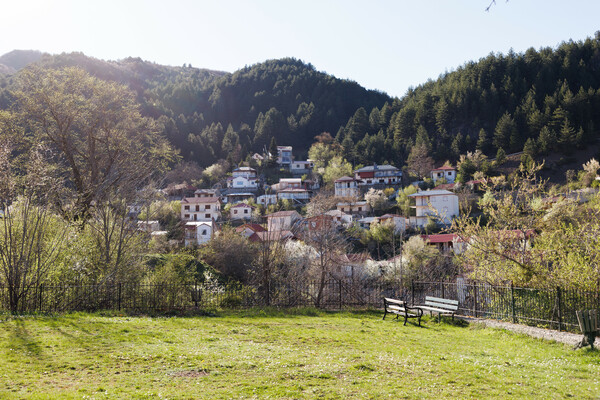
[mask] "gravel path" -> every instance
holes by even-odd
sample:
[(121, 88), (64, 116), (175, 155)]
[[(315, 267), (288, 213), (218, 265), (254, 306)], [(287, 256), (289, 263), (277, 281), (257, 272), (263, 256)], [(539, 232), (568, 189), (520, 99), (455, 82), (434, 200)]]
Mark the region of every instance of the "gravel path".
[[(460, 317), (470, 323), (479, 323), (483, 324), (487, 327), (498, 329), (503, 329), (518, 333), (526, 334), (532, 337), (564, 343), (573, 347), (583, 339), (583, 334), (578, 334), (529, 326), (510, 323), (502, 321), (487, 319), (482, 319), (470, 317)], [(597, 338), (594, 344), (600, 348), (600, 338)]]

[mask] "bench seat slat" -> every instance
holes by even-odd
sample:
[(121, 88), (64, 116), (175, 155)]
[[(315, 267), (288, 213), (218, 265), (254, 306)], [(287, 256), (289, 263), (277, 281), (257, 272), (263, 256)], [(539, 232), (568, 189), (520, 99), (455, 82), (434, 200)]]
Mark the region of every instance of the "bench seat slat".
[(430, 296), (426, 296), (426, 301), (430, 301), (447, 304), (450, 305), (458, 306), (459, 302), (456, 300), (447, 299), (434, 297)]
[(425, 304), (427, 306), (441, 308), (451, 310), (458, 310), (458, 306), (456, 305), (451, 305), (443, 303), (439, 303), (430, 301), (426, 301)]
[(448, 314), (453, 314), (455, 313), (454, 310), (451, 310), (438, 308), (426, 306), (418, 306), (418, 308), (425, 310), (430, 311)]

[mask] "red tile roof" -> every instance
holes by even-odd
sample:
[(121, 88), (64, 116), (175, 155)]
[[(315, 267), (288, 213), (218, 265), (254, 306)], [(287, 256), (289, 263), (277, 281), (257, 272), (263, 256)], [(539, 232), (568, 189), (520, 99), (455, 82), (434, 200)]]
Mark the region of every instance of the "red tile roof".
[(443, 243), (452, 242), (458, 239), (458, 235), (454, 234), (433, 234), (431, 235), (421, 235), (422, 239), (430, 243)]
[(444, 166), (437, 168), (433, 169), (432, 171), (449, 170), (456, 170), (456, 168), (451, 166), (444, 165)]
[(263, 232), (267, 230), (262, 226), (258, 224), (252, 223), (247, 223), (236, 228), (236, 233), (240, 233), (246, 229), (247, 228), (255, 232)]

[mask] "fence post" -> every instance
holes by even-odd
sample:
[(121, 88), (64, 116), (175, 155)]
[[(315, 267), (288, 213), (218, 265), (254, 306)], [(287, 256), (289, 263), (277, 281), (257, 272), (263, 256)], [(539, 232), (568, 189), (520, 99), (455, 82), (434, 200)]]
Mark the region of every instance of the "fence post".
[(558, 305), (558, 330), (561, 331), (562, 331), (562, 311), (561, 302), (562, 304), (561, 297), (561, 291), (560, 287), (557, 286), (556, 291), (556, 297)]
[(516, 323), (515, 304), (514, 289), (514, 287), (513, 282), (511, 280), (511, 311), (513, 323)]
[(121, 283), (119, 283), (118, 286), (118, 311), (121, 311), (121, 306), (122, 288)]
[(199, 282), (195, 281), (194, 288), (194, 294), (195, 308), (198, 309), (199, 294), (198, 289), (198, 283)]
[(342, 307), (342, 300), (343, 302), (342, 295), (342, 281), (340, 278), (339, 283), (339, 308), (341, 311)]
[(477, 317), (477, 285), (478, 284), (474, 283), (474, 294), (473, 307), (473, 311), (474, 317), (478, 318)]
[(414, 282), (415, 281), (411, 280), (411, 303), (412, 305), (416, 304), (414, 302), (415, 289)]
[(441, 297), (444, 298), (445, 298), (444, 283), (443, 281), (440, 282), (441, 292)]
[(42, 306), (43, 296), (43, 284), (40, 284), (39, 289), (39, 299), (38, 312), (42, 312), (43, 308)]

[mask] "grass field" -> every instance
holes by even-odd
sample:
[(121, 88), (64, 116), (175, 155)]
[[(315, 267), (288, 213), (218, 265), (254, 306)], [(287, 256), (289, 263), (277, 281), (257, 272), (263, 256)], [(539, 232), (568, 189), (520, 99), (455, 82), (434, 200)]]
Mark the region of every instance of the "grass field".
[(0, 317), (0, 398), (161, 398), (209, 399), (250, 398), (326, 399), (365, 398), (379, 399), (466, 398), (600, 398), (600, 352), (587, 350), (574, 351), (564, 345), (542, 341), (502, 331), (445, 322), (425, 321), (423, 328), (391, 320), (381, 321), (381, 312), (327, 313), (310, 310), (300, 310), (295, 312), (259, 311), (233, 312), (201, 317), (139, 317), (93, 314), (74, 314), (59, 316)]

